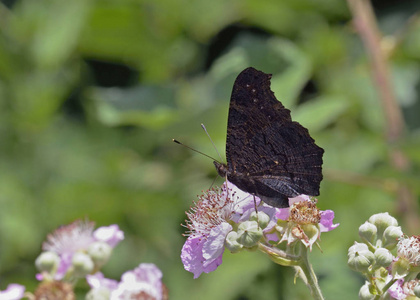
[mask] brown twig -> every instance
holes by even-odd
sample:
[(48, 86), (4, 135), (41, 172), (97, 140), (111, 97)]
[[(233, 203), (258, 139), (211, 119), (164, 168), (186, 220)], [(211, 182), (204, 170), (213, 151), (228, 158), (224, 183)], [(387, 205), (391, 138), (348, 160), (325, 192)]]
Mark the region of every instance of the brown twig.
[(377, 26), (375, 17), (370, 2), (366, 0), (348, 0), (349, 5), (353, 14), (353, 22), (362, 39), (371, 61), (374, 80), (381, 100), (387, 122), (386, 134), (388, 142), (393, 143), (398, 141), (401, 136), (404, 126), (402, 114), (397, 102), (390, 77), (390, 73), (386, 59), (381, 47), (381, 43), (382, 37)]
[[(353, 22), (364, 44), (372, 65), (372, 74), (379, 96), (384, 113), (386, 126), (385, 131), (387, 142), (390, 148), (390, 158), (392, 166), (397, 170), (401, 172), (407, 171), (410, 167), (410, 163), (399, 147), (398, 143), (402, 138), (405, 129), (403, 117), (401, 110), (398, 104), (391, 79), (388, 63), (388, 57), (381, 47), (382, 36), (378, 28), (373, 9), (369, 0), (347, 0), (353, 16)], [(409, 231), (413, 231), (420, 226), (420, 221), (417, 215), (418, 207), (413, 194), (406, 186), (400, 186), (398, 193), (399, 213), (405, 217), (405, 222)]]

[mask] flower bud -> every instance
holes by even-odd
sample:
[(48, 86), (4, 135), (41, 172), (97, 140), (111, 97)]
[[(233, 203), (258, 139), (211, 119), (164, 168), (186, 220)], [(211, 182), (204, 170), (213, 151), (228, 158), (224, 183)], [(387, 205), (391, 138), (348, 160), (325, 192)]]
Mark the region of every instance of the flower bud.
[(102, 266), (108, 261), (111, 254), (112, 250), (111, 246), (104, 242), (95, 242), (90, 245), (88, 249), (88, 254), (91, 258), (95, 264), (95, 266), (100, 267)]
[(365, 239), (371, 243), (372, 243), (376, 240), (377, 228), (375, 225), (366, 221), (366, 222), (359, 227), (359, 236), (363, 239)]
[(381, 237), (385, 229), (390, 226), (398, 226), (398, 224), (397, 220), (386, 212), (387, 213), (382, 213), (376, 214), (371, 216), (368, 221), (377, 227), (378, 233), (378, 237)]
[(90, 273), (91, 273), (94, 268), (94, 264), (91, 258), (87, 254), (79, 252), (78, 252), (73, 255), (72, 261), (72, 265), (74, 270), (74, 276), (77, 277), (83, 277)]
[(361, 288), (359, 291), (359, 299), (364, 300), (371, 300), (375, 299), (375, 297), (370, 291), (370, 285), (367, 281)]
[(40, 254), (36, 260), (35, 263), (36, 266), (39, 271), (43, 272), (54, 273), (57, 268), (60, 262), (60, 258), (59, 257), (55, 252), (48, 251)]
[(403, 236), (403, 233), (400, 226), (390, 226), (386, 228), (383, 234), (383, 239), (382, 237), (383, 243), (383, 247), (387, 248), (388, 249), (392, 249), (397, 245), (399, 237)]
[(387, 249), (383, 248), (377, 248), (374, 254), (376, 262), (376, 265), (382, 267), (386, 268), (387, 267), (391, 264), (393, 260), (393, 256), (391, 252)]
[(263, 236), (263, 232), (256, 221), (245, 221), (239, 225), (237, 233), (238, 235), (237, 241), (241, 244), (246, 247), (251, 247), (255, 246), (262, 237)]
[(259, 225), (262, 229), (265, 229), (269, 223), (270, 222), (270, 218), (267, 214), (263, 212), (258, 212), (257, 214), (254, 210), (254, 212), (252, 212), (249, 220), (252, 221), (257, 221)]
[(419, 298), (420, 298), (420, 285), (418, 284), (414, 287), (413, 291), (414, 295)]
[(233, 253), (236, 253), (240, 251), (243, 247), (243, 245), (239, 244), (237, 240), (238, 238), (238, 233), (234, 231), (230, 231), (232, 232), (229, 232), (225, 240), (225, 247), (230, 251)]
[(355, 242), (355, 244), (349, 248), (348, 253), (348, 263), (349, 267), (356, 271), (363, 272), (369, 271), (368, 270), (369, 266), (370, 266), (374, 263), (375, 259), (375, 258), (374, 254), (370, 251), (368, 249), (367, 245), (365, 244)]

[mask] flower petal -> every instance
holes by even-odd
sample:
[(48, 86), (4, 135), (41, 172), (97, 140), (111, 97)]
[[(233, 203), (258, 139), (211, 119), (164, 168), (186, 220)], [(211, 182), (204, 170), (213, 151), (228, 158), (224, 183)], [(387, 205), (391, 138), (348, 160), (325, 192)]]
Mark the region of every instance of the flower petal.
[(408, 296), (404, 293), (403, 288), (404, 279), (399, 279), (387, 290), (390, 296), (398, 300), (406, 299), (407, 297)]
[(21, 299), (24, 295), (25, 287), (21, 285), (17, 284), (9, 284), (5, 291), (0, 291), (0, 299), (3, 300), (17, 300)]
[(162, 282), (161, 283), (162, 273), (154, 264), (143, 263), (133, 270), (128, 271), (123, 274), (117, 288), (111, 292), (110, 300), (133, 299), (150, 299), (161, 300), (163, 299)]
[(105, 288), (111, 291), (117, 288), (119, 283), (115, 280), (109, 279), (104, 277), (104, 275), (100, 272), (94, 273), (96, 274), (86, 276), (86, 279), (88, 283), (91, 288)]
[(100, 227), (94, 231), (93, 235), (96, 240), (105, 242), (111, 246), (111, 247), (115, 247), (118, 243), (124, 239), (124, 232), (119, 229), (118, 225), (114, 224), (109, 226)]
[(137, 280), (140, 280), (148, 282), (154, 285), (158, 283), (158, 287), (161, 288), (162, 273), (161, 271), (155, 264), (151, 263), (141, 263), (134, 271), (137, 277)]
[(289, 198), (289, 206), (291, 206), (295, 203), (305, 201), (311, 201), (311, 199), (308, 195), (302, 194), (298, 196), (293, 198)]
[[(259, 198), (252, 195), (241, 190), (235, 185), (230, 182), (226, 181), (223, 187), (223, 193), (228, 193), (228, 196), (232, 198), (233, 204), (233, 209), (234, 213), (231, 218), (236, 224), (241, 221), (243, 215), (252, 208), (253, 210), (256, 202), (257, 206), (261, 201)], [(230, 189), (226, 190), (226, 185), (228, 185)], [(253, 201), (255, 197), (255, 202)]]
[(221, 264), (222, 260), (222, 254), (205, 267), (203, 265), (204, 260), (202, 252), (203, 246), (205, 239), (203, 238), (193, 238), (189, 237), (182, 248), (181, 259), (184, 265), (185, 270), (194, 273), (194, 278), (198, 278), (202, 272), (208, 273), (214, 271)]
[(332, 230), (339, 226), (339, 222), (338, 224), (333, 224), (334, 214), (335, 213), (331, 210), (325, 210), (327, 211), (322, 211), (320, 212), (321, 216), (321, 219), (319, 224), (321, 232), (327, 232)]
[(73, 253), (63, 253), (60, 258), (60, 262), (56, 272), (54, 275), (54, 279), (56, 280), (60, 280), (63, 279), (63, 278), (72, 264)]
[(227, 223), (222, 223), (211, 230), (209, 235), (203, 245), (203, 257), (205, 260), (203, 263), (204, 268), (212, 264), (214, 260), (218, 259), (224, 252), (224, 245), (227, 234), (232, 230), (232, 226)]
[(290, 215), (290, 209), (289, 207), (287, 208), (281, 208), (277, 210), (276, 215), (277, 218), (282, 220), (287, 221)]
[(204, 242), (204, 238), (193, 238), (189, 237), (186, 241), (182, 249), (181, 255), (181, 259), (184, 265), (185, 270), (194, 273), (194, 278), (198, 278), (204, 270), (203, 269), (202, 262), (204, 259), (202, 255), (202, 249)]

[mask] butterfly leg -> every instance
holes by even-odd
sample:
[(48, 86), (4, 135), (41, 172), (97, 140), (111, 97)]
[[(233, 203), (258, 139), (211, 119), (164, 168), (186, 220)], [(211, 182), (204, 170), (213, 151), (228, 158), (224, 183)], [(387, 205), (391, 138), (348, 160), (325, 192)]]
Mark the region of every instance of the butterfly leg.
[(260, 228), (258, 216), (257, 202), (256, 201), (255, 195), (253, 195), (254, 203), (254, 204), (256, 215), (258, 227)]

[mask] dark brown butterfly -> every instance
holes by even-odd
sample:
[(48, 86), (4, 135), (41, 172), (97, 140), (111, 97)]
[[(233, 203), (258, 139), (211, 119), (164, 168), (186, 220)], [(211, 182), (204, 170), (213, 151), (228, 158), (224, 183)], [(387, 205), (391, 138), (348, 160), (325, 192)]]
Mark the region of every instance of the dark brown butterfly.
[(231, 97), (228, 120), (226, 148), (227, 165), (215, 161), (214, 163), (220, 176), (224, 177), (244, 191), (260, 197), (263, 201), (272, 206), (279, 207), (289, 207), (288, 198), (295, 197), (301, 194), (313, 196), (319, 195), (319, 189), (322, 178), (323, 149), (317, 146), (309, 134), (307, 129), (291, 119), (290, 111), (283, 106), (281, 102), (277, 100), (270, 88), (271, 74), (266, 74), (253, 68), (247, 68), (238, 75), (234, 84)]

